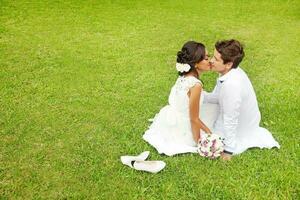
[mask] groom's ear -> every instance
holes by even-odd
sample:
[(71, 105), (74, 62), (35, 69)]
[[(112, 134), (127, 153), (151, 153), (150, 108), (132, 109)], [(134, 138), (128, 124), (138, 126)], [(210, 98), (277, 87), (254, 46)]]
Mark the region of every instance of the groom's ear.
[(233, 62), (229, 62), (225, 64), (225, 68), (229, 70), (232, 68), (233, 64)]

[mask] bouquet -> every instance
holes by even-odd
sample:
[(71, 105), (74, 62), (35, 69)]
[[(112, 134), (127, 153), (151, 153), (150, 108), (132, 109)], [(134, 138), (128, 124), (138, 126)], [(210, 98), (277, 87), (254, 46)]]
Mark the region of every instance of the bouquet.
[(223, 139), (221, 137), (216, 134), (208, 134), (204, 133), (206, 134), (201, 134), (201, 138), (198, 143), (198, 152), (201, 156), (206, 157), (212, 159), (214, 159), (220, 156), (224, 149), (223, 147), (224, 147)]

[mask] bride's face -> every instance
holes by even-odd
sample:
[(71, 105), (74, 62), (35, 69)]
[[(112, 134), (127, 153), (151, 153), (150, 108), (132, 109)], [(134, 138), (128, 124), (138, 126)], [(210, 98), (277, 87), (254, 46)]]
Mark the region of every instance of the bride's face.
[(203, 60), (196, 64), (196, 69), (197, 69), (201, 71), (209, 71), (211, 66), (210, 65), (209, 59), (208, 57), (208, 53), (206, 49), (205, 54), (205, 58)]

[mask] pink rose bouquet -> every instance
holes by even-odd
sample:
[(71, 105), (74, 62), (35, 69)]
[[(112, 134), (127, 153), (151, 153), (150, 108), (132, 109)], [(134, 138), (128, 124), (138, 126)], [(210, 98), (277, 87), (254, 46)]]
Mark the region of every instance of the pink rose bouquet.
[(198, 143), (198, 152), (200, 155), (201, 156), (206, 157), (212, 159), (219, 157), (224, 150), (224, 145), (223, 140), (219, 135), (215, 134), (208, 134), (204, 133), (206, 134), (201, 134), (201, 138)]

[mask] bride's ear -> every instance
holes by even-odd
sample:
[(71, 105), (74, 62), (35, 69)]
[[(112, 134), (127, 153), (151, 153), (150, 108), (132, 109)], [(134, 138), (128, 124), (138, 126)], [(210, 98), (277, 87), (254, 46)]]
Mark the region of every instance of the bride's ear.
[(199, 69), (199, 68), (201, 64), (200, 65), (201, 61), (199, 61), (199, 62), (195, 64), (195, 69)]

